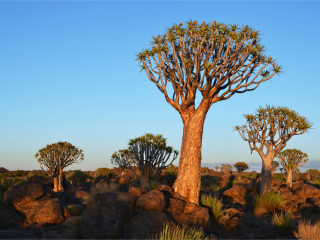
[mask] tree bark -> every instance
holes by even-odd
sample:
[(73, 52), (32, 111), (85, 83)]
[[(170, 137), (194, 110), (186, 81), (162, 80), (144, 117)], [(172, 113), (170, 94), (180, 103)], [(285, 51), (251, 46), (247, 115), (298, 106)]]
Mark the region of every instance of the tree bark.
[(150, 173), (150, 167), (146, 165), (145, 164), (143, 171), (140, 172), (140, 184), (141, 188), (147, 189), (148, 187), (149, 189)]
[(288, 185), (291, 189), (292, 187), (292, 176), (293, 178), (292, 173), (292, 169), (287, 169), (287, 177), (286, 181), (287, 187)]
[(63, 170), (61, 167), (59, 170), (58, 188), (58, 191), (63, 192), (64, 191), (63, 184)]
[(58, 192), (58, 177), (57, 176), (53, 176), (53, 181), (54, 185), (53, 192)]
[(262, 163), (261, 178), (260, 194), (263, 194), (268, 193), (271, 191), (272, 179), (272, 162), (274, 158), (274, 156), (272, 155), (268, 155), (262, 159)]
[(183, 129), (183, 136), (181, 149), (180, 154), (179, 168), (178, 169), (177, 178), (173, 186), (175, 192), (184, 197), (188, 199), (191, 203), (199, 204), (199, 196), (201, 185), (201, 152), (203, 131), (204, 123), (207, 111), (201, 111), (193, 114), (187, 115), (181, 115), (184, 124)]

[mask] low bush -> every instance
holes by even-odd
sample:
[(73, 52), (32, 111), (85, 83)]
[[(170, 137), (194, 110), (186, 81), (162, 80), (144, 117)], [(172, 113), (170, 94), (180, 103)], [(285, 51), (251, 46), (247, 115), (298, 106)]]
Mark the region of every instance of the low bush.
[(77, 204), (70, 204), (72, 205), (68, 205), (68, 208), (70, 212), (71, 216), (80, 216), (82, 213), (84, 209), (85, 208), (81, 205)]
[(255, 197), (254, 206), (257, 209), (264, 209), (268, 211), (269, 212), (279, 211), (283, 209), (285, 207), (286, 201), (283, 196), (279, 193), (274, 192), (270, 192), (265, 194), (259, 195)]
[(156, 179), (152, 179), (150, 183), (150, 188), (154, 190), (155, 189), (159, 186), (159, 181)]
[(218, 183), (219, 179), (217, 176), (213, 176), (205, 175), (206, 176), (201, 176), (201, 186), (204, 191), (218, 191), (219, 189), (219, 187)]
[(320, 238), (320, 221), (318, 221), (313, 224), (309, 221), (300, 221), (298, 225), (297, 231), (294, 232), (295, 237), (298, 239), (319, 240)]
[(280, 181), (284, 183), (286, 180), (284, 176), (280, 174), (274, 174), (273, 173), (272, 178)]
[(316, 177), (318, 178), (314, 178), (312, 181), (312, 183), (320, 186), (320, 177)]
[(71, 182), (73, 185), (73, 183), (78, 184), (82, 182), (86, 182), (86, 180), (92, 178), (87, 174), (85, 173), (80, 170), (74, 170), (76, 171), (72, 171), (70, 175), (67, 175), (67, 180)]
[(99, 177), (108, 176), (112, 171), (111, 169), (107, 168), (99, 168), (94, 172), (94, 176), (95, 178)]
[(165, 169), (164, 168), (163, 173), (165, 176), (172, 175), (177, 175), (178, 167), (177, 167), (172, 164), (170, 165)]
[(223, 204), (221, 200), (214, 196), (203, 194), (201, 196), (201, 204), (209, 208), (212, 214), (218, 223), (221, 220), (224, 215), (223, 206)]
[(176, 226), (178, 227), (173, 227), (168, 224), (166, 224), (161, 232), (159, 236), (156, 237), (156, 239), (163, 240), (187, 240), (185, 239), (192, 240), (208, 240), (208, 237), (205, 237), (204, 232), (202, 228), (192, 228), (184, 226), (182, 227)]
[(272, 217), (272, 224), (276, 230), (280, 235), (288, 235), (288, 234), (292, 233), (293, 227), (294, 227), (292, 219), (292, 214), (289, 210), (288, 212), (284, 212), (274, 213)]

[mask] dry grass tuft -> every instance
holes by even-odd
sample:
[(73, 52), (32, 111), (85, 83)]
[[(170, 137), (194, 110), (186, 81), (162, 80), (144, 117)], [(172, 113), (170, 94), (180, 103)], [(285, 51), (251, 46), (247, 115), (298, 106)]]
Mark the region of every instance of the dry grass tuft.
[(297, 239), (308, 240), (319, 240), (320, 238), (320, 221), (317, 221), (317, 222), (313, 224), (309, 221), (300, 221), (298, 225), (298, 227), (297, 231), (294, 232), (294, 234)]

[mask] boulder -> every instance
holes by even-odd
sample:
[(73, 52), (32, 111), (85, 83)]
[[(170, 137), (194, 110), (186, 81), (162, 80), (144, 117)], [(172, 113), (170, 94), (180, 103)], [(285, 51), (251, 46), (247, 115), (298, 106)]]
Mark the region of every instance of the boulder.
[(201, 226), (206, 227), (209, 220), (209, 214), (208, 209), (192, 203), (184, 201), (184, 200), (173, 198), (171, 198), (170, 201), (169, 207), (167, 211), (171, 213), (173, 217), (176, 221), (178, 223), (181, 225)]
[(245, 199), (248, 189), (246, 185), (242, 184), (234, 184), (231, 188), (223, 192), (223, 196), (231, 198), (235, 204), (236, 203), (244, 204), (246, 203), (246, 199)]
[(174, 195), (174, 191), (172, 187), (168, 186), (169, 185), (160, 184), (157, 188), (157, 190), (164, 192), (164, 191), (170, 193), (172, 197)]
[(135, 215), (135, 205), (137, 197), (129, 193), (119, 192), (111, 192), (109, 193), (105, 193), (97, 194), (95, 199), (87, 204), (87, 207), (81, 217), (80, 225), (79, 225), (81, 234), (85, 238), (90, 238), (94, 239), (101, 238), (121, 238), (125, 224)]
[(128, 192), (133, 195), (134, 195), (139, 198), (139, 197), (147, 192), (145, 189), (137, 187), (131, 186), (130, 185)]
[(161, 232), (163, 228), (166, 224), (175, 225), (175, 223), (172, 218), (163, 212), (156, 211), (150, 210), (152, 211), (143, 211), (138, 214), (127, 223), (125, 227), (124, 232), (123, 238), (128, 239), (156, 239), (156, 236)]
[(16, 213), (12, 208), (8, 208), (2, 205), (2, 207), (0, 204), (0, 229), (4, 229), (9, 227), (12, 226), (16, 225), (19, 220), (20, 220), (18, 215)]
[(164, 210), (166, 205), (164, 197), (164, 195), (161, 191), (157, 190), (152, 190), (141, 196), (139, 198), (137, 201), (136, 206), (136, 211), (138, 212), (152, 210), (162, 211)]
[(47, 224), (59, 224), (63, 222), (64, 220), (64, 213), (60, 205), (55, 199), (51, 199), (47, 197), (44, 197), (36, 201), (31, 201), (19, 206), (17, 210), (23, 213), (26, 217), (28, 223)]
[(29, 182), (25, 182), (19, 186), (10, 188), (4, 193), (4, 203), (17, 209), (19, 208), (19, 206), (23, 205), (29, 202), (34, 201), (41, 198), (45, 194), (44, 191), (43, 185), (41, 185), (37, 183)]
[(295, 190), (296, 195), (300, 198), (320, 198), (320, 189), (310, 184), (300, 183)]

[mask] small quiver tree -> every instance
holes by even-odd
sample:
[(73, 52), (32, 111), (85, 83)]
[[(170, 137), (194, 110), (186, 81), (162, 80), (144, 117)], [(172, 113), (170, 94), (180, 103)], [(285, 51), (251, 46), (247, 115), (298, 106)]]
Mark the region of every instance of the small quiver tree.
[[(163, 95), (168, 103), (180, 114), (183, 124), (183, 134), (177, 178), (173, 186), (175, 192), (186, 198), (191, 202), (198, 204), (201, 185), (201, 154), (203, 130), (206, 115), (212, 105), (217, 102), (227, 100), (235, 94), (255, 90), (261, 83), (270, 79), (276, 74), (281, 72), (281, 66), (277, 65), (272, 58), (264, 54), (265, 49), (261, 42), (259, 32), (248, 26), (228, 25), (224, 23), (213, 22), (207, 23), (199, 23), (195, 21), (188, 21), (185, 25), (181, 23), (179, 25), (175, 24), (167, 29), (166, 33), (153, 38), (152, 45), (149, 49), (142, 50), (137, 57), (140, 62), (150, 81), (154, 83)], [(200, 101), (196, 101), (196, 96), (200, 97)]]
[(233, 168), (233, 166), (229, 164), (221, 164), (220, 171), (224, 173), (224, 174), (228, 174), (231, 173), (231, 172)]
[(238, 162), (234, 164), (234, 166), (239, 173), (241, 173), (249, 168), (249, 166), (244, 162)]
[[(137, 138), (135, 138), (130, 140), (128, 149), (115, 152), (112, 156), (111, 162), (117, 166), (130, 169), (135, 175), (135, 176), (140, 178), (140, 184), (142, 188), (148, 188), (150, 183), (150, 178), (155, 175), (159, 173), (168, 166), (176, 159), (178, 155), (178, 151), (174, 150), (173, 148), (166, 145), (166, 139), (161, 135), (154, 135), (149, 133)], [(139, 174), (137, 171), (138, 168)]]
[(260, 193), (262, 194), (270, 191), (272, 182), (272, 162), (276, 155), (281, 152), (283, 148), (285, 148), (287, 142), (295, 135), (301, 135), (311, 128), (312, 124), (304, 117), (286, 107), (278, 107), (268, 106), (265, 108), (260, 107), (255, 114), (248, 114), (243, 116), (247, 119), (246, 123), (240, 126), (236, 126), (235, 128), (244, 140), (248, 142), (251, 152), (257, 151), (262, 160), (261, 181)]
[(66, 142), (59, 142), (52, 144), (48, 145), (44, 148), (40, 149), (35, 155), (35, 157), (38, 161), (42, 169), (47, 169), (49, 173), (53, 178), (54, 182), (54, 187), (53, 191), (56, 192), (61, 191), (65, 191), (62, 184), (63, 180), (63, 169), (68, 166), (74, 163), (79, 163), (83, 160), (84, 156), (81, 150), (77, 148), (70, 143)]
[(278, 162), (274, 160), (273, 162), (272, 160), (272, 170), (271, 168), (272, 174), (277, 170), (279, 166), (279, 162)]
[(293, 172), (294, 171), (300, 167), (305, 165), (308, 160), (308, 155), (299, 150), (295, 149), (287, 149), (281, 152), (276, 156), (286, 173), (286, 182), (288, 187), (292, 188), (292, 184)]

